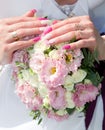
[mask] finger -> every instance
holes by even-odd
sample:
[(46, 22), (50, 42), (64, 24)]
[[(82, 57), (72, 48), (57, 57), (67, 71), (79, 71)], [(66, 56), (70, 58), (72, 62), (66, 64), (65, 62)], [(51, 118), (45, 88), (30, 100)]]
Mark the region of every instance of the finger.
[(71, 32), (73, 33), (70, 32), (57, 37), (53, 38), (47, 42), (49, 43), (47, 44), (53, 45), (65, 42), (68, 42), (75, 37), (75, 31)]
[(32, 40), (24, 41), (17, 41), (10, 44), (8, 46), (9, 51), (12, 52), (16, 51), (16, 50), (25, 48), (30, 46), (36, 43), (35, 42), (35, 41), (31, 39)]
[(75, 30), (74, 26), (75, 28), (75, 24), (68, 24), (66, 25), (61, 27), (54, 30), (53, 30), (44, 37), (44, 39), (50, 40), (50, 39), (63, 35), (67, 33)]
[(20, 22), (34, 21), (38, 18), (32, 17), (28, 17), (18, 16), (20, 17), (7, 18), (4, 19), (3, 22), (8, 25), (14, 24)]
[(82, 39), (77, 41), (70, 44), (70, 48), (71, 50), (83, 48), (88, 48), (92, 51), (93, 51), (95, 47), (95, 43), (93, 38), (89, 38), (91, 39)]
[(31, 9), (33, 10), (29, 11), (25, 14), (23, 16), (29, 17), (33, 17), (36, 12), (37, 12), (36, 9)]
[[(34, 28), (30, 29), (21, 29), (17, 31), (9, 33), (9, 35), (7, 39), (7, 42), (10, 43), (15, 41), (19, 40), (23, 40), (24, 37), (27, 37), (40, 34), (43, 33), (41, 32), (43, 31), (38, 28)], [(17, 39), (17, 40), (16, 40), (16, 39)]]
[(79, 17), (74, 17), (70, 18), (60, 21), (53, 25), (52, 26), (53, 29), (56, 29), (62, 26), (66, 26), (64, 25), (69, 24), (75, 23), (76, 24), (80, 22), (86, 20), (84, 19), (90, 20), (89, 16), (77, 16)]
[(45, 24), (46, 25), (42, 24), (43, 23), (39, 20), (36, 20), (34, 21), (22, 22), (14, 24), (10, 26), (9, 25), (9, 30), (8, 28), (9, 32), (12, 32), (19, 29), (24, 28), (25, 29), (30, 28), (43, 27), (47, 25)]

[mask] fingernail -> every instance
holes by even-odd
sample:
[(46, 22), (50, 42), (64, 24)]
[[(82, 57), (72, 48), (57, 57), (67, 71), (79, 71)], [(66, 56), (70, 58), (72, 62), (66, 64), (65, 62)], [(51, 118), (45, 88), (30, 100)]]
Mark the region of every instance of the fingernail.
[(38, 11), (36, 9), (32, 9), (31, 11), (32, 13), (36, 13)]
[(47, 18), (40, 17), (40, 18), (37, 19), (39, 20), (47, 20)]
[(40, 27), (39, 30), (41, 31), (43, 31), (47, 28), (45, 27)]
[(52, 31), (52, 27), (46, 27), (45, 32), (44, 30), (43, 35), (45, 35)]
[(41, 38), (40, 36), (36, 37), (32, 40), (35, 42), (39, 41)]
[(55, 24), (59, 21), (55, 20), (51, 23), (54, 24)]
[(70, 50), (71, 47), (70, 44), (67, 44), (62, 47), (64, 50)]
[(47, 35), (42, 34), (43, 40), (47, 40), (51, 38), (53, 36), (51, 34), (47, 34)]
[(48, 41), (49, 46), (50, 45), (54, 44), (56, 40), (54, 39), (52, 39)]
[(44, 25), (51, 25), (51, 21), (49, 20), (44, 20), (46, 19), (42, 20), (41, 19), (41, 24)]

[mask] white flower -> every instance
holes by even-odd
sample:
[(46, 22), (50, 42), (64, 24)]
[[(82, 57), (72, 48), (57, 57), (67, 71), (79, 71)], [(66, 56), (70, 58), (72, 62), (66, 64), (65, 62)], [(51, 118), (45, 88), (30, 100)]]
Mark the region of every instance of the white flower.
[(58, 50), (54, 50), (56, 49), (52, 50), (49, 54), (49, 58), (50, 57), (53, 59), (59, 59), (60, 55), (59, 57)]
[(67, 104), (67, 108), (74, 108), (75, 106), (75, 105), (72, 99), (72, 93), (67, 91), (65, 96), (66, 98)]
[(44, 96), (48, 95), (48, 91), (44, 83), (40, 82), (39, 85), (38, 90), (41, 96), (42, 97), (46, 97)]
[(62, 116), (67, 114), (67, 111), (63, 109), (59, 110), (56, 112), (57, 115)]
[(68, 91), (72, 91), (74, 87), (74, 82), (72, 76), (68, 75), (65, 77), (64, 86)]
[(36, 74), (31, 74), (29, 70), (22, 70), (22, 72), (23, 80), (27, 82), (31, 85), (33, 86), (31, 87), (38, 87), (38, 82), (39, 84), (38, 77)]
[(43, 106), (48, 109), (50, 110), (51, 109), (49, 100), (47, 96), (43, 99)]
[(34, 46), (34, 51), (39, 51), (43, 52), (45, 50), (49, 48), (49, 45), (47, 45), (47, 42), (49, 42), (44, 40), (43, 42), (43, 38), (42, 40), (37, 42)]
[(92, 84), (92, 81), (88, 79), (85, 79), (84, 82), (84, 84)]
[(81, 69), (78, 69), (78, 70), (74, 72), (72, 76), (74, 83), (76, 83), (80, 82), (86, 77), (87, 73), (87, 72)]

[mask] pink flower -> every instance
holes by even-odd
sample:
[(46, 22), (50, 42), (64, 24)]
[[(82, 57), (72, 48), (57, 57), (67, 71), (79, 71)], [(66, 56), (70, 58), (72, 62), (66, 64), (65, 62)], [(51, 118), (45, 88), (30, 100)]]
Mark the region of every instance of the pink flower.
[(68, 119), (69, 115), (70, 114), (66, 114), (62, 116), (58, 115), (52, 111), (49, 111), (48, 114), (48, 118), (51, 118), (56, 120), (57, 121), (62, 121), (66, 119)]
[(19, 85), (17, 84), (16, 88), (16, 92), (17, 94), (20, 98), (22, 102), (26, 104), (26, 107), (27, 105), (30, 109), (35, 110), (39, 109), (42, 103), (42, 100), (40, 96), (39, 95), (35, 95), (36, 91), (35, 88), (34, 88), (27, 83), (23, 83), (25, 84)]
[(56, 87), (60, 85), (64, 84), (64, 79), (68, 72), (66, 65), (64, 61), (65, 60), (58, 59), (60, 60), (52, 59), (46, 59), (44, 63), (43, 62), (42, 70), (40, 74), (41, 80), (45, 83), (47, 87), (52, 88)]
[(26, 50), (18, 50), (13, 54), (13, 58), (12, 63), (15, 64), (15, 62), (28, 63), (29, 59), (28, 54)]
[[(13, 76), (16, 80), (17, 78), (17, 72), (19, 71), (20, 67), (16, 65), (16, 62), (21, 63), (26, 65), (27, 64), (28, 64), (29, 59), (28, 52), (27, 54), (26, 50), (17, 50), (13, 55), (12, 63), (13, 71)], [(25, 66), (24, 65), (24, 67), (25, 67)]]
[(91, 102), (94, 100), (95, 100), (96, 96), (99, 94), (98, 89), (98, 88), (91, 84), (78, 84), (75, 86), (76, 90), (73, 95), (73, 97), (72, 97), (74, 102), (77, 107), (81, 107), (85, 105), (86, 103)]
[(40, 52), (37, 52), (33, 54), (30, 60), (29, 64), (30, 68), (32, 68), (33, 71), (36, 72), (40, 71), (42, 67), (43, 61), (44, 63), (45, 58), (44, 54)]
[(71, 51), (68, 53), (66, 54), (69, 55), (69, 53), (72, 55), (72, 59), (70, 63), (68, 63), (68, 67), (69, 71), (76, 72), (74, 71), (78, 71), (76, 70), (81, 66), (82, 58), (83, 60), (83, 55), (80, 49), (76, 49), (76, 50)]
[(66, 104), (65, 95), (65, 89), (60, 86), (57, 86), (59, 87), (49, 90), (49, 98), (51, 106), (56, 109), (61, 109), (65, 108)]

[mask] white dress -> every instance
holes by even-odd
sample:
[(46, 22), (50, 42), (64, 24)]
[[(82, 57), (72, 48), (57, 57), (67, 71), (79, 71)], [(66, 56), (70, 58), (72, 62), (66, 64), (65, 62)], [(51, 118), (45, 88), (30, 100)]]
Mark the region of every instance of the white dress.
[[(15, 89), (14, 84), (11, 78), (11, 67), (10, 65), (6, 65), (0, 73), (0, 130), (48, 130), (85, 130), (85, 124), (84, 120), (85, 118), (83, 113), (75, 113), (68, 119), (64, 121), (58, 122), (52, 119), (44, 118), (44, 119), (40, 125), (37, 125), (37, 122), (32, 120), (32, 119), (29, 115), (29, 110), (27, 110), (25, 106), (19, 99), (14, 92)], [(19, 1), (14, 0), (8, 1), (10, 0), (0, 0), (0, 18), (13, 16), (18, 15), (20, 15), (26, 11), (35, 8), (39, 9), (39, 15), (46, 15), (50, 18), (57, 19), (63, 19), (69, 17), (63, 13), (51, 0), (42, 0), (42, 3), (40, 3), (40, 0), (29, 0), (31, 1), (25, 0), (17, 0)], [(102, 97), (101, 99), (101, 95), (98, 99), (93, 118), (92, 119), (90, 126), (88, 130), (102, 130), (103, 110)], [(89, 10), (89, 5), (88, 1), (84, 0), (79, 0), (72, 11), (72, 14), (79, 15), (83, 15), (88, 14)], [(100, 32), (104, 28), (104, 24), (100, 23), (98, 27)], [(103, 7), (103, 10), (105, 7), (105, 1), (103, 6), (94, 10), (97, 12)], [(95, 15), (94, 14), (93, 21), (99, 16)], [(96, 0), (94, 0), (95, 2), (97, 4)], [(92, 5), (91, 8), (93, 8)], [(12, 9), (11, 7), (12, 4)], [(53, 12), (55, 11), (56, 13)], [(105, 17), (104, 20), (105, 22)]]

